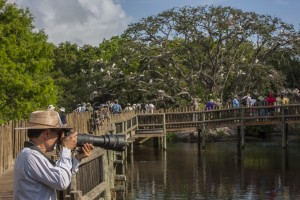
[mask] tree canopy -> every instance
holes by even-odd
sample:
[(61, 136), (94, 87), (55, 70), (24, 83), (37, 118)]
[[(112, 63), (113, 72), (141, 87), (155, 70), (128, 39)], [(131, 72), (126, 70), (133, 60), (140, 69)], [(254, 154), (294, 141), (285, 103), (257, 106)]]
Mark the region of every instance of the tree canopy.
[(175, 8), (163, 12), (155, 16), (151, 16), (129, 26), (125, 33), (135, 42), (143, 45), (146, 53), (142, 55), (143, 57), (143, 62), (139, 70), (151, 69), (157, 71), (163, 71), (163, 77), (172, 77), (178, 79), (183, 82), (177, 92), (185, 92), (188, 85), (192, 95), (206, 94), (210, 94), (216, 97), (225, 98), (230, 97), (234, 94), (242, 94), (254, 91), (263, 93), (269, 90), (277, 90), (283, 87), (285, 78), (283, 74), (267, 61), (272, 56), (276, 54), (278, 59), (285, 53), (290, 52), (292, 45), (296, 42), (299, 37), (293, 28), (293, 26), (283, 22), (278, 18), (265, 15), (260, 15), (253, 12), (245, 12), (229, 7), (200, 6), (196, 7), (191, 7)]
[(34, 110), (39, 109), (46, 108), (47, 104), (56, 102), (56, 87), (49, 73), (53, 65), (52, 63), (53, 49), (54, 46), (47, 42), (47, 37), (43, 31), (35, 32), (32, 24), (33, 18), (29, 11), (17, 8), (15, 4), (8, 4), (5, 0), (0, 0), (0, 85), (0, 91), (1, 95), (0, 102), (0, 123), (14, 119), (27, 118), (29, 113)]
[[(141, 19), (139, 22), (131, 24), (121, 37), (116, 36), (99, 44), (99, 47), (83, 47), (73, 46), (73, 52), (64, 55), (63, 49), (71, 44), (64, 44), (59, 46), (56, 52), (56, 64), (62, 58), (66, 62), (59, 67), (74, 69), (67, 72), (72, 78), (72, 84), (64, 88), (64, 91), (77, 102), (90, 100), (91, 94), (99, 95), (96, 100), (104, 102), (118, 97), (123, 104), (137, 102), (153, 102), (159, 107), (169, 107), (185, 105), (193, 98), (198, 98), (206, 99), (211, 98), (230, 99), (234, 94), (243, 95), (247, 93), (257, 92), (262, 95), (272, 90), (279, 92), (282, 88), (299, 83), (293, 71), (297, 71), (299, 50), (299, 34), (295, 32), (292, 25), (282, 22), (279, 18), (243, 11), (229, 7), (200, 6), (194, 7), (173, 8), (157, 15)], [(292, 77), (294, 82), (290, 84), (291, 79), (285, 80)]]
[(20, 9), (13, 4), (9, 4), (4, 0), (0, 0), (0, 93), (1, 123), (8, 120), (21, 118), (36, 109), (43, 109), (49, 104), (55, 104), (66, 107), (67, 112), (72, 111), (75, 105), (82, 102), (95, 101), (103, 103), (108, 100), (119, 98), (121, 104), (154, 102), (158, 108), (174, 107), (187, 105), (193, 97), (205, 100), (212, 98), (231, 99), (234, 94), (242, 95), (254, 92), (262, 95), (271, 90), (280, 92), (284, 87), (299, 87), (299, 40), (299, 34), (294, 30), (293, 26), (282, 21), (278, 18), (251, 12), (246, 12), (229, 7), (204, 6), (175, 8), (162, 12), (155, 16), (150, 16), (130, 25), (121, 36), (115, 36), (100, 43), (98, 47), (87, 45), (80, 46), (67, 42), (62, 43), (57, 46), (47, 42), (47, 35), (42, 31), (34, 32), (33, 18), (28, 10)]

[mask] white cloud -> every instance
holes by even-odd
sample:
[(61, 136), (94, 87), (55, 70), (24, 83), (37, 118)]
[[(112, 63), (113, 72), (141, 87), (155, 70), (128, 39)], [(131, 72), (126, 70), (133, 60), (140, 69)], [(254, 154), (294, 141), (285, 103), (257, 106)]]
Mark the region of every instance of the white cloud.
[(44, 29), (49, 38), (49, 41), (58, 44), (62, 42), (69, 41), (80, 45), (89, 44), (96, 46), (101, 43), (104, 38), (108, 39), (112, 36), (121, 34), (125, 30), (132, 19), (125, 13), (120, 4), (113, 0), (9, 0), (10, 3), (16, 3), (20, 6), (24, 7), (28, 7), (35, 18), (35, 26), (39, 29)]

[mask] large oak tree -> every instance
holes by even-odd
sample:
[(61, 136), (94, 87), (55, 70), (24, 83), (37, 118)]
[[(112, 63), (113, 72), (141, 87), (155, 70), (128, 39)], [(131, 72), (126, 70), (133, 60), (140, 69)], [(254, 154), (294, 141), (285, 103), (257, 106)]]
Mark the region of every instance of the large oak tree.
[(289, 51), (292, 45), (297, 39), (297, 34), (294, 30), (292, 25), (285, 23), (278, 18), (265, 15), (260, 15), (253, 12), (244, 12), (240, 10), (229, 7), (199, 6), (197, 7), (191, 7), (175, 8), (163, 12), (155, 16), (151, 16), (143, 19), (136, 23), (130, 25), (125, 34), (127, 34), (135, 43), (139, 43), (144, 46), (141, 58), (140, 72), (151, 70), (162, 73), (160, 78), (164, 77), (166, 88), (173, 79), (179, 80), (173, 86), (178, 89), (171, 91), (169, 90), (171, 96), (176, 96), (176, 93), (182, 93), (188, 90), (193, 96), (197, 95), (210, 94), (215, 97), (225, 98), (237, 93), (242, 95), (246, 93), (256, 91), (262, 94), (269, 90), (276, 90), (284, 87), (284, 75), (274, 68), (267, 59), (275, 53), (280, 54)]

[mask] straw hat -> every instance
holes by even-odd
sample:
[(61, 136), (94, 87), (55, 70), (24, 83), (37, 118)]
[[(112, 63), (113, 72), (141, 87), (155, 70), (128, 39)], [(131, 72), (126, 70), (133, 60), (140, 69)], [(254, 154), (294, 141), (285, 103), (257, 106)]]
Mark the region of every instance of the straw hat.
[(46, 111), (40, 110), (38, 111), (32, 112), (30, 118), (29, 122), (28, 127), (18, 127), (15, 129), (21, 129), (19, 130), (28, 129), (73, 129), (69, 127), (63, 127), (63, 125), (60, 118), (58, 113), (55, 111)]
[(51, 105), (48, 105), (47, 109), (48, 111), (53, 110), (56, 108), (54, 106), (50, 104)]
[(65, 112), (65, 108), (63, 106), (62, 108), (61, 106), (60, 111)]

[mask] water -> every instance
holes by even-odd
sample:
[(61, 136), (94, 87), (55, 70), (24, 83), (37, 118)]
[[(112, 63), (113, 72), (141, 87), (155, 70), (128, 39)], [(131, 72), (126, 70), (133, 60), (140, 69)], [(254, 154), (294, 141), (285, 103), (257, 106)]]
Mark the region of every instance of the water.
[(126, 199), (145, 200), (157, 200), (161, 199), (172, 200), (193, 200), (197, 199), (214, 200), (257, 200), (281, 200), (285, 199), (289, 200), (300, 199), (300, 144), (290, 144), (287, 151), (282, 149), (279, 143), (247, 143), (244, 151), (237, 152), (236, 143), (227, 143), (209, 143), (204, 151), (198, 151), (198, 147), (196, 143), (180, 143), (168, 144), (168, 148), (166, 152), (156, 149), (151, 146), (139, 146), (135, 147), (133, 157), (129, 158), (126, 171), (127, 175), (127, 194)]

